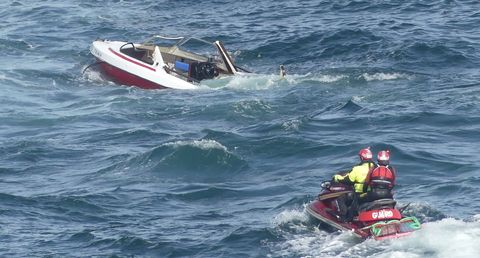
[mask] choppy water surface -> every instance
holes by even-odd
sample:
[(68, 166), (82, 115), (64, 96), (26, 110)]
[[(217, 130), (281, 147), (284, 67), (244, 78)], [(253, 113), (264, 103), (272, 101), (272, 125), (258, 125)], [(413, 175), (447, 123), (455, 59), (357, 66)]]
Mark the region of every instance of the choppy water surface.
[[(477, 243), (480, 236), (479, 173), (480, 107), (480, 4), (474, 1), (251, 1), (38, 1), (3, 1), (0, 5), (0, 55), (0, 255), (7, 257), (86, 257), (91, 256), (192, 257), (477, 257), (480, 249)], [(142, 40), (156, 33), (171, 35), (191, 35), (206, 39), (221, 39), (239, 64), (255, 71), (257, 75), (206, 82), (199, 90), (184, 91), (166, 90), (151, 91), (116, 85), (105, 80), (93, 69), (81, 72), (93, 60), (88, 47), (97, 38), (133, 41)], [(306, 215), (305, 206), (318, 194), (320, 182), (356, 163), (357, 149), (369, 145), (376, 151), (389, 147), (399, 174), (396, 196), (400, 204), (412, 203), (407, 211), (424, 221), (424, 229), (407, 238), (379, 243), (372, 240), (360, 241), (348, 233), (325, 231)], [(282, 80), (277, 76), (280, 63), (287, 67), (288, 77)]]

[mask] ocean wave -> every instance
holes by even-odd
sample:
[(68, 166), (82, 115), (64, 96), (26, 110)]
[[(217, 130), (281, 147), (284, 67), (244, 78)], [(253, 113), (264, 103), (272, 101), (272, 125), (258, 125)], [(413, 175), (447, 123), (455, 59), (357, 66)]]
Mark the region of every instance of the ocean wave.
[(76, 243), (81, 242), (88, 242), (94, 239), (96, 235), (92, 234), (93, 230), (86, 229), (82, 231), (74, 234), (70, 236), (69, 241), (76, 242)]
[(98, 70), (86, 66), (82, 68), (83, 73), (83, 77), (89, 82), (97, 83), (101, 83), (105, 85), (115, 85), (115, 83), (110, 80), (106, 79), (104, 75)]
[(268, 102), (261, 100), (256, 99), (258, 100), (244, 100), (237, 102), (233, 105), (234, 112), (241, 115), (241, 116), (254, 118), (258, 116), (260, 114), (264, 115), (264, 114), (272, 112), (272, 106)]
[(298, 210), (294, 209), (292, 210), (285, 210), (283, 211), (279, 214), (274, 217), (272, 223), (276, 226), (287, 224), (298, 221), (304, 223), (308, 222), (309, 220), (309, 215), (303, 210)]
[(313, 78), (309, 78), (309, 80), (317, 81), (325, 83), (331, 83), (340, 81), (345, 80), (349, 76), (340, 74), (341, 75), (330, 75), (326, 74), (328, 75), (322, 75), (314, 76)]
[(227, 88), (247, 90), (263, 90), (284, 87), (289, 87), (304, 84), (314, 84), (323, 83), (327, 84), (339, 82), (349, 79), (350, 75), (344, 74), (334, 74), (309, 73), (305, 74), (288, 74), (283, 78), (278, 75), (271, 74), (269, 75), (249, 75), (205, 81), (204, 86), (211, 88)]
[[(368, 112), (365, 108), (360, 105), (364, 100), (364, 96), (352, 96), (352, 98), (347, 101), (343, 103), (336, 103), (329, 106), (313, 115), (312, 118), (314, 120), (329, 120), (333, 121), (333, 120), (337, 121), (341, 118), (343, 123), (353, 123), (352, 119), (346, 120), (346, 116), (350, 117), (363, 111)], [(357, 117), (352, 117), (355, 118)]]
[(35, 198), (45, 209), (50, 210), (55, 213), (74, 215), (74, 213), (77, 220), (82, 217), (96, 220), (105, 221), (101, 214), (106, 214), (111, 211), (102, 205), (97, 205), (93, 199), (101, 197), (104, 201), (111, 198), (103, 195), (77, 196), (69, 195), (71, 196), (40, 196)]
[(194, 201), (207, 200), (210, 202), (220, 198), (223, 199), (238, 196), (242, 193), (240, 191), (226, 187), (218, 186), (209, 186), (197, 187), (191, 190), (192, 186), (188, 186), (189, 189), (182, 190), (182, 189), (175, 190), (170, 192), (167, 196), (184, 201)]
[(364, 81), (368, 82), (383, 81), (406, 80), (411, 80), (415, 79), (415, 75), (410, 73), (397, 72), (379, 71), (375, 71), (381, 69), (371, 69), (371, 71), (365, 72), (359, 71), (361, 70), (352, 69), (347, 71), (328, 71), (320, 73), (308, 73), (305, 75), (291, 75), (291, 84), (311, 83), (334, 84), (344, 85), (346, 86), (350, 85), (354, 86)]
[(274, 241), (275, 237), (265, 241), (265, 245), (271, 250), (273, 257), (308, 257), (312, 256), (317, 257), (331, 257), (339, 255), (351, 246), (358, 243), (358, 239), (349, 232), (344, 232), (338, 233), (333, 230), (327, 228), (319, 227), (317, 223), (312, 220), (305, 210), (306, 204), (301, 208), (290, 210), (284, 210), (273, 218), (272, 225), (279, 241)]
[(117, 249), (128, 252), (129, 253), (137, 253), (135, 252), (143, 253), (151, 247), (155, 246), (154, 245), (154, 244), (147, 240), (140, 237), (132, 236), (125, 236), (118, 239), (117, 239), (110, 244), (109, 248), (116, 249)]
[(8, 55), (16, 56), (17, 55), (24, 56), (28, 54), (37, 47), (26, 41), (22, 39), (0, 39), (0, 43), (1, 53)]
[(439, 257), (443, 258), (452, 257), (476, 257), (480, 252), (480, 246), (475, 242), (480, 236), (480, 224), (478, 221), (468, 222), (452, 218), (446, 218), (438, 221), (423, 224), (422, 229), (416, 232), (409, 237), (393, 240), (380, 252), (375, 255), (378, 257), (391, 257), (394, 255), (398, 257)]
[(208, 139), (202, 139), (200, 140), (185, 140), (169, 142), (163, 144), (150, 150), (134, 156), (127, 161), (121, 162), (100, 170), (101, 174), (117, 171), (124, 171), (121, 173), (127, 173), (139, 169), (170, 178), (181, 178), (185, 180), (224, 180), (224, 177), (240, 170), (247, 166), (246, 162), (217, 141)]
[(35, 199), (27, 197), (15, 195), (8, 194), (4, 193), (0, 193), (0, 199), (3, 205), (4, 204), (9, 204), (18, 207), (25, 205), (27, 206), (36, 205), (37, 203)]
[(216, 149), (218, 149), (228, 153), (228, 152), (227, 148), (220, 143), (214, 140), (206, 139), (200, 139), (202, 140), (184, 141), (180, 141), (172, 142), (164, 144), (164, 146), (171, 146), (176, 148), (180, 148), (185, 146), (189, 146), (203, 150)]
[(304, 74), (287, 74), (284, 79), (286, 79), (289, 85), (310, 84), (316, 84), (320, 83), (325, 84), (330, 84), (342, 82), (346, 82), (347, 84), (351, 74), (339, 72), (324, 71), (326, 72), (311, 72)]
[[(440, 41), (431, 42), (431, 41), (418, 41), (416, 42), (410, 42), (403, 45), (394, 50), (390, 51), (387, 55), (397, 61), (406, 65), (414, 63), (418, 64), (419, 62), (427, 64), (430, 67), (438, 67), (441, 69), (446, 68), (446, 64), (455, 64), (456, 66), (463, 65), (473, 65), (472, 58), (465, 53), (471, 52), (469, 50), (461, 51), (453, 47), (447, 43), (443, 43)], [(465, 43), (467, 49), (468, 47), (469, 43)]]
[(287, 77), (284, 79), (277, 75), (271, 75), (253, 74), (251, 75), (242, 75), (231, 77), (226, 77), (202, 82), (203, 85), (210, 88), (227, 88), (249, 90), (264, 90), (282, 86), (283, 85), (288, 84), (293, 81)]
[(249, 249), (251, 245), (255, 245), (253, 244), (264, 239), (269, 239), (275, 236), (267, 229), (263, 228), (259, 228), (253, 229), (249, 227), (242, 226), (237, 228), (230, 233), (225, 237), (222, 240), (223, 243), (227, 243), (230, 245), (234, 245), (239, 247), (242, 246), (245, 251)]
[(300, 127), (304, 122), (302, 119), (293, 119), (286, 121), (282, 122), (281, 126), (284, 130), (289, 131), (298, 131)]
[(372, 69), (367, 72), (355, 69), (337, 71), (329, 69), (325, 71), (309, 72), (305, 74), (295, 74), (297, 73), (287, 74), (283, 79), (278, 75), (271, 74), (262, 75), (262, 74), (238, 76), (205, 81), (203, 84), (203, 89), (211, 89), (228, 88), (246, 90), (262, 90), (303, 85), (311, 85), (330, 86), (334, 85), (341, 86), (353, 86), (367, 82), (405, 80), (412, 80), (416, 78), (414, 73), (397, 72), (381, 71), (381, 69)]
[(380, 81), (393, 80), (404, 79), (411, 80), (412, 78), (412, 76), (407, 74), (397, 73), (376, 73), (372, 74), (368, 73), (365, 73), (361, 76), (367, 81)]
[(137, 236), (134, 233), (124, 232), (119, 236), (115, 238), (103, 235), (95, 230), (83, 230), (85, 231), (73, 235), (70, 240), (78, 245), (83, 242), (84, 248), (87, 256), (101, 256), (108, 254), (113, 257), (126, 255), (133, 256), (137, 256), (137, 255), (149, 257), (166, 257), (175, 256), (175, 253), (180, 253), (185, 254), (190, 252), (189, 250), (181, 248), (179, 242), (173, 241), (155, 241)]
[(416, 217), (423, 223), (434, 221), (437, 221), (443, 219), (447, 217), (443, 212), (425, 203), (420, 203), (416, 202), (418, 203), (409, 203), (408, 206), (404, 205), (405, 209), (403, 214), (406, 216), (414, 216)]

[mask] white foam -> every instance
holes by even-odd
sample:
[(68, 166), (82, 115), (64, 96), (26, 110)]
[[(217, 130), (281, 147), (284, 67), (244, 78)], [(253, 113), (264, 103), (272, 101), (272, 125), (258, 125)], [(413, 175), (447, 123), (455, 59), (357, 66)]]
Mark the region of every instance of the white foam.
[(298, 130), (300, 125), (301, 125), (302, 121), (298, 119), (291, 119), (293, 120), (289, 120), (282, 123), (282, 128), (289, 131), (296, 131)]
[(353, 96), (352, 99), (354, 102), (362, 102), (363, 99), (365, 99), (365, 96)]
[[(450, 218), (423, 224), (422, 229), (409, 236), (402, 238), (378, 241), (371, 239), (361, 241), (349, 232), (331, 233), (316, 228), (308, 227), (306, 211), (291, 210), (282, 212), (274, 218), (274, 223), (277, 227), (277, 231), (285, 240), (268, 244), (275, 256), (300, 257), (383, 257), (405, 258), (436, 257), (442, 258), (453, 257), (479, 257), (480, 249), (478, 242), (480, 235), (480, 214), (474, 216), (471, 222)], [(293, 227), (294, 221), (303, 221), (300, 225)]]
[(273, 222), (275, 225), (279, 225), (294, 221), (300, 221), (304, 222), (308, 221), (308, 216), (304, 211), (294, 210), (285, 210), (287, 211), (282, 211), (281, 213), (274, 217)]
[(277, 85), (282, 80), (280, 76), (272, 75), (245, 75), (232, 77), (226, 83), (223, 87), (241, 89), (262, 90), (271, 88)]
[(103, 15), (99, 15), (96, 17), (102, 20), (111, 21), (112, 20), (111, 17), (101, 16)]
[(343, 250), (347, 249), (346, 245), (350, 245), (347, 239), (352, 237), (349, 232), (344, 232), (340, 234), (336, 233), (330, 233), (311, 226), (308, 222), (309, 220), (309, 215), (305, 212), (306, 203), (302, 210), (286, 210), (275, 216), (272, 222), (278, 233), (281, 234), (284, 241), (268, 243), (272, 250), (275, 256), (298, 257), (331, 257)]
[(480, 222), (480, 214), (476, 214), (478, 215), (474, 215), (473, 218), (474, 220)]
[[(88, 68), (84, 73), (84, 77), (88, 80), (94, 82), (98, 82), (102, 81), (103, 83), (104, 79), (102, 77), (101, 73), (91, 68)], [(83, 69), (85, 69), (84, 67)]]
[(344, 250), (348, 250), (351, 245), (350, 241), (346, 240), (349, 238), (355, 238), (348, 232), (344, 232), (340, 234), (336, 233), (330, 233), (316, 229), (309, 234), (298, 235), (292, 234), (287, 236), (287, 240), (273, 247), (275, 254), (280, 254), (281, 256), (292, 257), (333, 257), (337, 256), (342, 257), (352, 257), (350, 256), (345, 256)]
[(323, 75), (319, 76), (313, 76), (310, 74), (303, 75), (295, 74), (290, 74), (284, 77), (283, 78), (276, 74), (244, 74), (230, 77), (226, 77), (210, 80), (202, 81), (202, 84), (208, 87), (213, 88), (228, 88), (241, 89), (258, 90), (262, 90), (289, 85), (295, 85), (305, 81), (333, 82), (341, 79), (346, 77), (342, 75), (338, 76)]
[(288, 74), (283, 78), (278, 74), (241, 74), (236, 76), (232, 76), (202, 81), (202, 86), (210, 88), (231, 88), (238, 89), (259, 90), (263, 90), (278, 87), (296, 85), (305, 82), (310, 82), (333, 83), (348, 78), (348, 75), (341, 74), (337, 75), (319, 74), (312, 75), (310, 72), (306, 74)]
[(242, 101), (235, 103), (234, 108), (235, 112), (240, 114), (244, 114), (250, 112), (255, 112), (261, 110), (266, 111), (271, 110), (271, 106), (267, 103), (261, 100), (257, 99), (254, 100)]
[(178, 141), (164, 144), (164, 146), (170, 146), (177, 147), (186, 146), (190, 146), (198, 148), (205, 150), (214, 149), (219, 149), (228, 152), (227, 148), (221, 144), (214, 140), (206, 139), (200, 139), (202, 140), (184, 141)]
[[(295, 85), (306, 82), (335, 83), (349, 78), (349, 74), (314, 74), (309, 73), (305, 74), (288, 74), (283, 78), (276, 74), (264, 75), (266, 74), (246, 74), (229, 77), (225, 77), (217, 79), (202, 81), (202, 84), (211, 88), (225, 88), (223, 87), (240, 89), (261, 90), (288, 85)], [(412, 76), (407, 74), (394, 72), (392, 73), (385, 73), (382, 72), (378, 73), (363, 73), (360, 77), (368, 81), (382, 81), (404, 79), (412, 80)]]
[(320, 75), (318, 76), (313, 76), (315, 77), (308, 79), (310, 80), (327, 83), (331, 83), (339, 81), (349, 77), (346, 75)]
[(24, 40), (21, 41), (27, 45), (29, 49), (35, 49), (39, 46), (41, 45), (35, 46), (33, 44), (29, 43)]
[(406, 74), (400, 73), (385, 73), (381, 72), (383, 73), (376, 73), (372, 74), (366, 73), (362, 74), (362, 77), (367, 81), (384, 81), (388, 80), (407, 79), (411, 79), (411, 76)]
[(334, 75), (324, 74), (314, 74), (308, 73), (303, 75), (299, 74), (292, 74), (288, 75), (284, 78), (288, 83), (293, 84), (298, 84), (307, 81), (319, 82), (324, 83), (333, 83), (348, 78), (348, 76), (343, 74)]
[(398, 239), (398, 241), (391, 241), (391, 247), (392, 251), (386, 252), (384, 257), (389, 257), (394, 252), (401, 253), (407, 255), (401, 257), (422, 257), (423, 254), (430, 253), (435, 257), (445, 258), (450, 257), (478, 257), (480, 253), (480, 246), (477, 241), (480, 237), (480, 221), (468, 222), (452, 218), (448, 218), (438, 221), (424, 224), (422, 229), (416, 232), (411, 236), (406, 238)]

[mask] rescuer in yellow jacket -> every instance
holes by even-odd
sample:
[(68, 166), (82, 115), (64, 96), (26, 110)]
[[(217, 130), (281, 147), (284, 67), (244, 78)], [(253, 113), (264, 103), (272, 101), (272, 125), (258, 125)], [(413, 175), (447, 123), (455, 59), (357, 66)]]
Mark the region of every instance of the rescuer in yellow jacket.
[(353, 185), (355, 193), (348, 195), (341, 196), (337, 199), (340, 210), (339, 211), (342, 220), (348, 221), (352, 219), (354, 211), (351, 210), (351, 206), (357, 206), (352, 204), (352, 202), (357, 201), (358, 197), (362, 197), (366, 194), (364, 191), (364, 184), (368, 174), (370, 170), (374, 168), (375, 164), (372, 159), (372, 153), (369, 148), (363, 148), (359, 152), (360, 163), (352, 168), (350, 171), (343, 175), (335, 175), (332, 181), (346, 184)]

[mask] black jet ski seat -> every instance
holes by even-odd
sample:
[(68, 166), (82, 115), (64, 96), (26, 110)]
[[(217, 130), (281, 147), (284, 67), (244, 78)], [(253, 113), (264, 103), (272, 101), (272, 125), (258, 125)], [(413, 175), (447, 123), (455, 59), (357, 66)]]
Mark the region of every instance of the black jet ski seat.
[(374, 201), (361, 204), (358, 209), (359, 212), (362, 211), (377, 209), (384, 208), (394, 208), (396, 204), (396, 201), (393, 199), (379, 199)]

